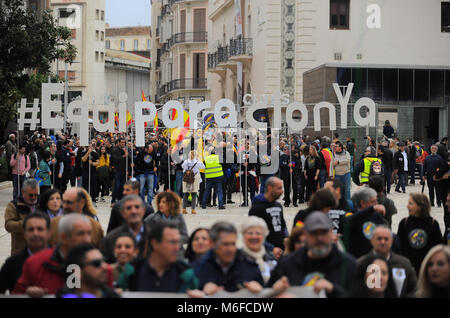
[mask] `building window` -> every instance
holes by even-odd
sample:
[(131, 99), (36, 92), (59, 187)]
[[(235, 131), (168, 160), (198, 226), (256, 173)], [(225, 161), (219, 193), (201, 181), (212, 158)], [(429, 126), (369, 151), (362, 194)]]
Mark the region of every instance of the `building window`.
[(151, 40), (149, 39), (147, 39), (147, 49), (150, 50), (151, 48)]
[(106, 49), (110, 49), (110, 40), (106, 40)]
[(95, 53), (95, 61), (98, 62), (99, 60), (99, 53), (97, 50)]
[(96, 9), (96, 20), (99, 20), (100, 10)]
[(349, 29), (349, 18), (350, 4), (350, 0), (330, 0), (330, 29)]
[(105, 13), (102, 9), (101, 14), (101, 20), (104, 21), (104, 13)]
[(72, 16), (73, 14), (74, 16), (76, 11), (73, 9), (59, 9), (59, 18), (64, 18), (75, 17), (73, 16)]
[(96, 31), (96, 40), (99, 41), (99, 36), (100, 32), (98, 31)]
[(441, 32), (450, 32), (450, 2), (442, 2), (441, 5)]
[(105, 32), (103, 31), (101, 31), (101, 41), (104, 41), (104, 36)]
[(138, 44), (138, 40), (134, 40), (134, 50), (137, 51), (139, 49)]
[(101, 54), (101, 62), (104, 62), (104, 52), (101, 52), (100, 56)]
[(120, 50), (124, 51), (125, 49), (125, 41), (124, 40), (120, 40)]

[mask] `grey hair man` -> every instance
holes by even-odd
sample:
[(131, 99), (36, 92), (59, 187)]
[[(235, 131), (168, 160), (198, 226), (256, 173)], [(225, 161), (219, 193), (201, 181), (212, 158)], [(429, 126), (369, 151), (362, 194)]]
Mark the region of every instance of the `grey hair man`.
[(26, 244), (25, 237), (24, 239), (23, 222), (25, 216), (36, 211), (36, 206), (39, 194), (39, 183), (34, 179), (28, 179), (23, 182), (23, 185), (21, 191), (21, 196), (14, 200), (9, 202), (5, 210), (5, 228), (11, 235), (11, 255), (15, 255), (21, 252), (25, 248)]
[(120, 208), (120, 213), (124, 221), (122, 225), (109, 232), (107, 236), (102, 241), (100, 249), (105, 258), (108, 263), (112, 263), (116, 260), (114, 256), (114, 247), (116, 239), (122, 232), (131, 232), (135, 238), (139, 252), (139, 257), (145, 257), (149, 243), (147, 239), (150, 231), (149, 227), (144, 222), (145, 208), (145, 204), (141, 197), (135, 194), (136, 195), (129, 195), (125, 197), (118, 203)]
[(210, 231), (210, 235), (215, 247), (204, 256), (193, 264), (196, 276), (199, 278), (200, 287), (204, 293), (211, 295), (220, 290), (225, 290), (231, 292), (237, 291), (244, 286), (252, 290), (260, 290), (264, 284), (262, 276), (258, 266), (255, 262), (245, 257), (242, 251), (237, 249), (237, 230), (233, 224), (226, 222), (219, 222), (214, 224)]
[(370, 188), (363, 188), (353, 193), (352, 200), (357, 208), (357, 212), (347, 217), (345, 221), (349, 223), (349, 231), (345, 231), (344, 236), (344, 243), (346, 246), (348, 251), (355, 257), (359, 257), (368, 253), (372, 248), (370, 241), (372, 239), (373, 233), (377, 225), (387, 225), (387, 221), (384, 217), (386, 210), (384, 206), (377, 203), (377, 192)]
[(395, 253), (391, 250), (394, 239), (394, 235), (388, 226), (384, 225), (380, 225), (375, 228), (371, 241), (370, 240), (373, 249), (367, 254), (358, 259), (359, 264), (371, 255), (377, 255), (383, 257), (388, 263), (392, 271), (389, 276), (393, 277), (398, 297), (414, 297), (416, 291), (417, 277), (414, 269), (408, 258)]

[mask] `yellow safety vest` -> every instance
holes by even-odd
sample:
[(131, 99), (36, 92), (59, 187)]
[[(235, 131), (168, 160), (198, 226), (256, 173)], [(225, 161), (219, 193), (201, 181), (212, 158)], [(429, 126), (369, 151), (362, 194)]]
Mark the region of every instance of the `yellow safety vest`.
[(206, 179), (219, 177), (223, 176), (223, 172), (222, 167), (219, 161), (219, 156), (217, 155), (210, 155), (205, 158), (205, 175)]
[(382, 160), (378, 158), (372, 157), (368, 157), (363, 159), (364, 161), (364, 170), (360, 175), (360, 182), (363, 183), (368, 183), (369, 181), (370, 170), (372, 163), (376, 161), (380, 162), (380, 164), (382, 164)]

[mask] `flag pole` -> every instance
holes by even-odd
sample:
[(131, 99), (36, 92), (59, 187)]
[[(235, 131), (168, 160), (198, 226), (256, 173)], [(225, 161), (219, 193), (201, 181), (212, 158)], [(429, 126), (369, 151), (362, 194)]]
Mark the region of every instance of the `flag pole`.
[(171, 143), (171, 133), (169, 128), (168, 133), (168, 151), (167, 153), (168, 157), (168, 189), (171, 190), (171, 186), (170, 169), (170, 161)]

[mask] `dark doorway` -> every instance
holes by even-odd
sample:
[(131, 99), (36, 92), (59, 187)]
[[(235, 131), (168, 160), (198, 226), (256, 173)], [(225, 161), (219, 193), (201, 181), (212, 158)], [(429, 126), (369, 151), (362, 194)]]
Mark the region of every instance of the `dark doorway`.
[(418, 140), (425, 145), (427, 150), (431, 145), (431, 144), (439, 141), (439, 108), (414, 108), (414, 136), (415, 140)]

